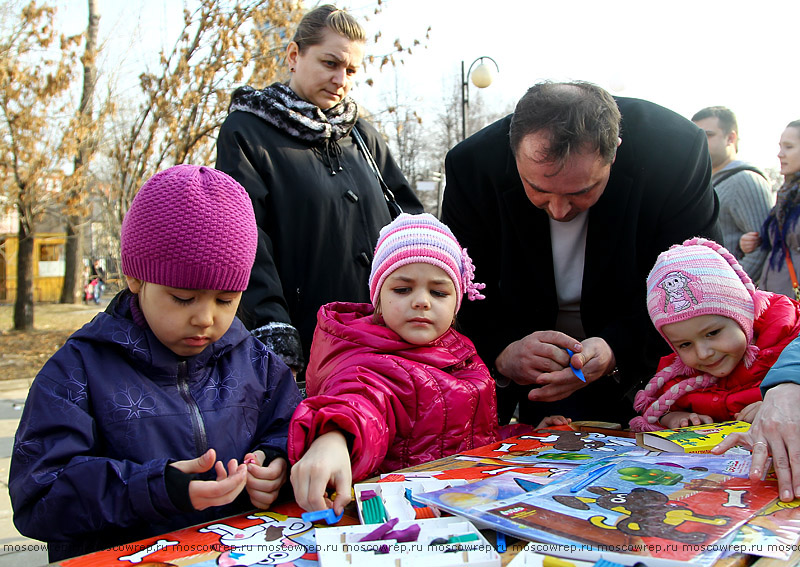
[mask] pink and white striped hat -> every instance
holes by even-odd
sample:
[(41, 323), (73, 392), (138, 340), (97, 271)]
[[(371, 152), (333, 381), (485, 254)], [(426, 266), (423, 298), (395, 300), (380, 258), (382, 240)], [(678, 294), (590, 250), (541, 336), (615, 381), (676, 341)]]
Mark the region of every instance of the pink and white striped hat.
[(755, 310), (754, 301), (755, 286), (740, 264), (727, 249), (713, 241), (703, 238), (692, 238), (661, 253), (647, 279), (647, 305), (652, 322), (661, 334), (664, 325), (708, 314), (727, 317), (737, 322), (746, 336), (748, 345), (752, 343)]
[[(661, 253), (647, 279), (647, 302), (649, 314), (654, 325), (666, 340), (662, 329), (664, 325), (704, 315), (720, 315), (734, 320), (746, 335), (747, 346), (743, 359), (745, 367), (750, 368), (758, 353), (758, 347), (753, 343), (756, 289), (752, 281), (732, 254), (716, 242), (702, 238), (692, 238)], [(673, 404), (688, 392), (705, 389), (716, 383), (719, 378), (707, 373), (700, 373), (689, 367), (679, 357), (676, 361), (662, 368), (634, 398), (634, 409), (643, 414), (630, 420), (631, 429), (638, 432), (663, 429), (658, 420), (669, 411)], [(677, 378), (677, 382), (665, 390), (664, 385)], [(667, 340), (673, 350), (677, 353), (671, 342)]]
[(457, 297), (456, 313), (460, 307), (462, 296), (466, 293), (469, 300), (482, 299), (486, 298), (478, 292), (485, 288), (485, 284), (473, 283), (474, 267), (466, 249), (462, 249), (451, 230), (432, 215), (426, 213), (415, 215), (403, 213), (386, 226), (381, 229), (373, 260), (369, 282), (371, 303), (376, 305), (383, 283), (392, 272), (405, 265), (422, 262), (434, 265), (444, 270), (454, 283)]

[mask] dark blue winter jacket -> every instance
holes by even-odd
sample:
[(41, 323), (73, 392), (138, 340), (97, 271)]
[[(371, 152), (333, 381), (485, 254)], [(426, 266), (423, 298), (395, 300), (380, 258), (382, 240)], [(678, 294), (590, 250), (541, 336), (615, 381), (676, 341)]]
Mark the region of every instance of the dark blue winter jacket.
[[(15, 439), (9, 478), (9, 488), (16, 527), (23, 535), (49, 543), (51, 561), (155, 535), (232, 514), (251, 507), (245, 490), (232, 505), (184, 513), (167, 494), (164, 469), (170, 462), (194, 458), (213, 447), (223, 464), (233, 458), (241, 462), (246, 453), (261, 448), (269, 455), (285, 455), (290, 418), (301, 398), (290, 370), (270, 351), (251, 336), (237, 318), (224, 336), (194, 357), (180, 358), (157, 340), (150, 330), (137, 326), (131, 318), (130, 292), (121, 292), (106, 310), (71, 336), (44, 366), (32, 384)], [(205, 479), (217, 478), (213, 471), (200, 476)]]

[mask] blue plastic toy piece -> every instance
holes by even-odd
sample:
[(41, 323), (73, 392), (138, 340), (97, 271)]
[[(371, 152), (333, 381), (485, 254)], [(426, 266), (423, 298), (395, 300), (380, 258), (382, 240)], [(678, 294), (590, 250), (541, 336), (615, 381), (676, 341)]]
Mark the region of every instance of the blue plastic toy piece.
[(499, 553), (505, 553), (507, 549), (506, 538), (505, 534), (501, 532), (496, 532), (496, 548)]
[[(582, 382), (586, 382), (586, 380), (582, 370), (578, 369), (576, 369), (570, 362), (570, 367), (577, 378), (578, 377)], [(575, 353), (569, 349), (565, 349), (570, 357), (571, 358)]]
[(323, 520), (329, 525), (339, 522), (343, 516), (343, 512), (337, 515), (335, 514), (333, 508), (300, 514), (303, 521), (312, 522)]

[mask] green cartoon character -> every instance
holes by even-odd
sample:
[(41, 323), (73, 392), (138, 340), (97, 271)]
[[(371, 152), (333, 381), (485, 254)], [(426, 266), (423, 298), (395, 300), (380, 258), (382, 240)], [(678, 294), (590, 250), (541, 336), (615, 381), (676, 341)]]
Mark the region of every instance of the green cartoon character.
[(682, 480), (683, 475), (655, 468), (651, 469), (647, 469), (642, 467), (626, 467), (618, 470), (621, 480), (627, 481), (642, 486), (659, 484), (668, 486), (676, 484)]
[(537, 455), (537, 459), (558, 460), (565, 460), (569, 461), (584, 460), (590, 459), (593, 457), (591, 455), (579, 453), (569, 452), (560, 452), (558, 453), (541, 453)]

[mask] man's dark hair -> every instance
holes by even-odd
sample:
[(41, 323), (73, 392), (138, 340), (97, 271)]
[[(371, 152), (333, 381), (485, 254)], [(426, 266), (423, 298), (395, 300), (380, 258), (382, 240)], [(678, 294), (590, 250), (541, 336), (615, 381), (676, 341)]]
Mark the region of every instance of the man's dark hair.
[(713, 106), (704, 108), (699, 111), (691, 118), (692, 122), (696, 122), (707, 118), (716, 117), (720, 128), (726, 135), (732, 132), (738, 133), (738, 123), (734, 112), (723, 106)]
[(607, 163), (611, 163), (618, 147), (621, 115), (615, 100), (607, 91), (591, 83), (580, 81), (564, 83), (553, 83), (548, 81), (537, 84), (530, 88), (517, 104), (512, 119), (509, 133), (512, 152), (516, 153), (523, 139), (532, 133), (545, 132), (549, 135), (549, 143), (545, 153), (539, 161), (543, 163), (554, 163), (563, 167), (572, 152), (598, 152)]

